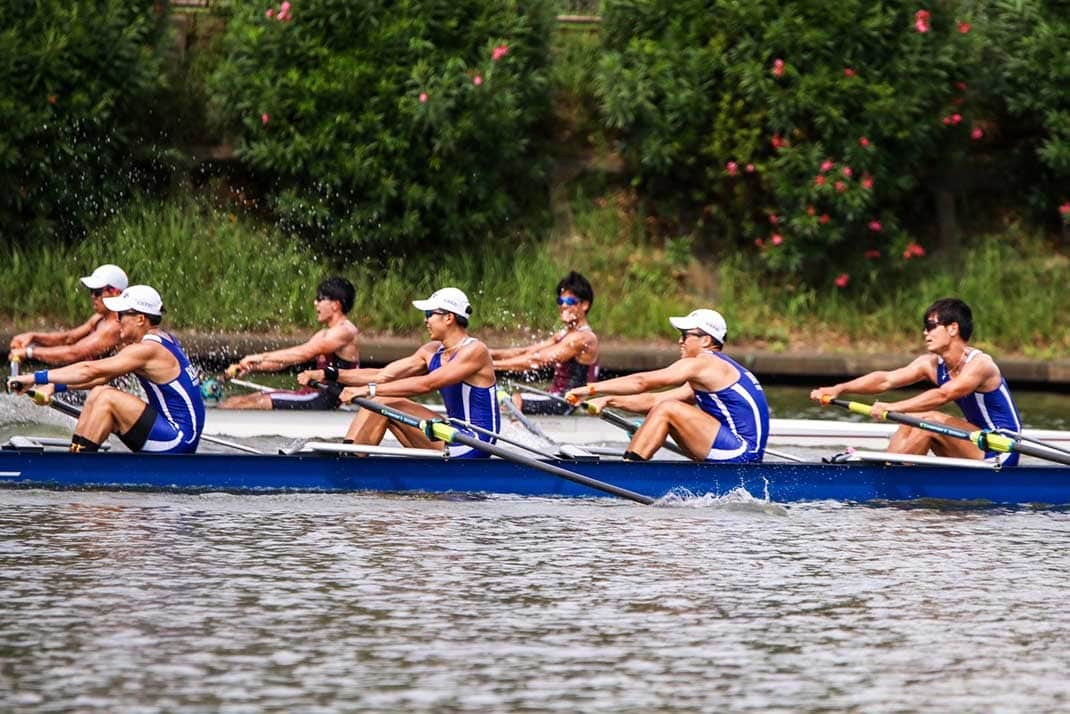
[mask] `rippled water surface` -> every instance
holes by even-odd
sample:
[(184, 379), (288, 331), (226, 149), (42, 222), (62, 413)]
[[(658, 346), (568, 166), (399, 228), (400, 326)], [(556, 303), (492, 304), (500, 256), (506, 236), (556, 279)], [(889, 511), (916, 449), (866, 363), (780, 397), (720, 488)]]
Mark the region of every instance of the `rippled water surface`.
[(204, 496), (22, 491), (0, 491), (0, 710), (54, 711), (298, 711), (365, 710), (470, 711), (725, 711), (1058, 711), (1070, 706), (1070, 615), (1067, 611), (1070, 513), (1021, 510), (948, 510), (815, 504), (782, 507), (742, 497), (647, 507), (622, 502), (536, 499), (440, 500), (362, 496)]

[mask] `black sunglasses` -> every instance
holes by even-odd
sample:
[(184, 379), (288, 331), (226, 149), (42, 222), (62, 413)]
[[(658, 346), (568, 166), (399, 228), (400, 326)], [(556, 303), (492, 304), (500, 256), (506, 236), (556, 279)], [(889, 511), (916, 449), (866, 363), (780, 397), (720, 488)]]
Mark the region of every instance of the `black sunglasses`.
[(934, 330), (938, 327), (942, 325), (946, 325), (950, 323), (948, 323), (938, 320), (927, 319), (923, 321), (923, 331), (928, 332)]
[(95, 298), (100, 297), (104, 294), (106, 288), (100, 288), (96, 289), (90, 289), (89, 291), (91, 296)]
[(425, 319), (430, 319), (431, 316), (436, 315), (444, 315), (451, 314), (447, 311), (441, 310), (424, 310)]
[(700, 337), (704, 335), (705, 333), (701, 331), (693, 330), (680, 330), (680, 339), (686, 341), (687, 337), (691, 336)]

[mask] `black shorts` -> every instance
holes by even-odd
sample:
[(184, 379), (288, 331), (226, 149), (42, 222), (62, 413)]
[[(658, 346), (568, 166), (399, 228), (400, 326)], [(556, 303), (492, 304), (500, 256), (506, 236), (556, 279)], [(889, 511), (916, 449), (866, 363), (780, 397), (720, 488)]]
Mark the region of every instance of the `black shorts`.
[(268, 393), (274, 410), (332, 410), (340, 406), (339, 395), (344, 387), (336, 383), (329, 383), (323, 388), (294, 391), (276, 391)]

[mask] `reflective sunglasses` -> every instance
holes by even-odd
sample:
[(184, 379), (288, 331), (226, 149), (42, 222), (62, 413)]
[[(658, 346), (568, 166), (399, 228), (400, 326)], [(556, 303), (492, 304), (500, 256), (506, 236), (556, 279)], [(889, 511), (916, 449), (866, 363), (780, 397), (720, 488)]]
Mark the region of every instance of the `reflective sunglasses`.
[(448, 311), (440, 310), (424, 310), (425, 319), (430, 319), (434, 315), (444, 315), (449, 314)]
[(580, 300), (573, 296), (559, 296), (557, 299), (557, 304), (560, 306), (574, 306), (579, 304)]

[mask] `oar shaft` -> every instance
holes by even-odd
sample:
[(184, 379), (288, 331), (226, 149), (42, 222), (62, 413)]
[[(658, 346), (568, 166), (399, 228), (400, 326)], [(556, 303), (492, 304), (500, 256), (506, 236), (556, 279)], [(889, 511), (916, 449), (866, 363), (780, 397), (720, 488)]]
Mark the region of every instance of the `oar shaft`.
[(450, 418), (449, 421), (452, 425), (464, 427), (478, 434), (492, 437), (501, 442), (510, 444), (519, 448), (522, 448), (543, 458), (552, 459), (554, 456), (529, 445), (516, 440), (511, 439), (500, 434), (471, 423), (460, 419)]
[(573, 482), (623, 498), (648, 505), (654, 503), (654, 499), (647, 496), (600, 481), (524, 455), (518, 454), (468, 435), (441, 421), (428, 421), (383, 405), (366, 398), (356, 398), (351, 401), (364, 408), (398, 422), (420, 430), (432, 437), (446, 442), (463, 444), (480, 451), (498, 456), (503, 459), (557, 476)]

